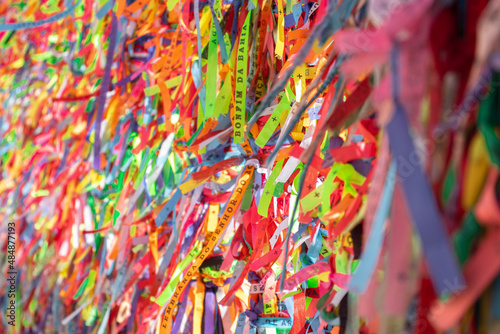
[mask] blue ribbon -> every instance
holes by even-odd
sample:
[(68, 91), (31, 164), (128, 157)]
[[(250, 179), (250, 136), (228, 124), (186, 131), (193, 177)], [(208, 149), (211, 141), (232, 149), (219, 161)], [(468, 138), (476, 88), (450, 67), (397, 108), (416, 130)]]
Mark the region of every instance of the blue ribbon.
[(39, 27), (45, 24), (50, 23), (57, 21), (66, 16), (72, 14), (72, 13), (76, 7), (81, 2), (78, 0), (76, 3), (65, 10), (52, 16), (48, 18), (37, 21), (26, 22), (12, 23), (0, 23), (0, 31), (7, 31), (27, 29)]
[(380, 201), (376, 211), (374, 219), (366, 247), (361, 257), (359, 266), (353, 276), (350, 284), (350, 288), (356, 291), (363, 293), (365, 292), (376, 268), (377, 263), (380, 256), (381, 251), (384, 238), (384, 224), (388, 216), (392, 200), (392, 198), (396, 176), (396, 162), (392, 160), (388, 173)]

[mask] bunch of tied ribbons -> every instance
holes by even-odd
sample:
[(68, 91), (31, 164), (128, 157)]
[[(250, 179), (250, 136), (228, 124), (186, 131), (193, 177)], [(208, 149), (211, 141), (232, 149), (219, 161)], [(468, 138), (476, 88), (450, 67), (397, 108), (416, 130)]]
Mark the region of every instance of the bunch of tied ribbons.
[[(500, 142), (498, 130), (500, 123), (500, 1), (386, 0), (216, 0), (212, 1), (186, 0), (22, 0), (0, 2), (0, 247), (7, 249), (7, 223), (16, 223), (17, 322), (11, 327), (2, 311), (0, 333), (439, 333), (451, 329), (461, 333), (498, 333), (500, 329)], [(9, 303), (5, 279), (0, 281), (0, 306)], [(8, 272), (7, 252), (0, 252), (0, 270)]]

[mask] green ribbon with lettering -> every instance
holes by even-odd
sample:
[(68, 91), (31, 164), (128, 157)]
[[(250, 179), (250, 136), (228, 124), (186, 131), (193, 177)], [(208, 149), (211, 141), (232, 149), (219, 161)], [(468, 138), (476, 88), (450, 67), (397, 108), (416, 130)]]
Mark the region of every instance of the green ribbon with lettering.
[(248, 40), (251, 12), (249, 12), (242, 27), (238, 49), (236, 78), (235, 101), (234, 131), (233, 137), (235, 143), (240, 143), (244, 140), (245, 126), (245, 121), (246, 89), (247, 70), (248, 58)]

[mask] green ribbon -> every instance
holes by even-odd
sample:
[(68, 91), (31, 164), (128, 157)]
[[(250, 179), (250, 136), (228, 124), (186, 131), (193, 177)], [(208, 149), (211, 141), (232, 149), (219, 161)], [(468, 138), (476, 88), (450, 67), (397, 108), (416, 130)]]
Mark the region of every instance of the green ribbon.
[(274, 110), (272, 114), (261, 130), (255, 142), (261, 148), (265, 146), (273, 134), (280, 123), (281, 116), (282, 112), (290, 108), (290, 101), (296, 98), (290, 88), (289, 82), (286, 88), (288, 94), (284, 94), (280, 101)]
[(234, 143), (240, 143), (243, 141), (245, 132), (246, 92), (247, 67), (248, 61), (248, 40), (251, 11), (247, 15), (241, 31), (239, 45), (238, 49), (236, 78), (235, 101), (234, 133)]
[(488, 150), (491, 156), (491, 161), (500, 167), (500, 141), (499, 137), (500, 131), (497, 135), (498, 130), (500, 130), (500, 113), (498, 112), (500, 109), (500, 86), (496, 83), (500, 82), (500, 73), (495, 72), (492, 77), (491, 91), (488, 96), (484, 99), (480, 105), (478, 117), (478, 127), (484, 136)]
[(264, 187), (259, 204), (258, 209), (258, 214), (264, 217), (268, 217), (268, 211), (274, 192), (276, 186), (275, 181), (277, 177), (280, 173), (284, 163), (283, 159), (276, 164), (271, 173)]

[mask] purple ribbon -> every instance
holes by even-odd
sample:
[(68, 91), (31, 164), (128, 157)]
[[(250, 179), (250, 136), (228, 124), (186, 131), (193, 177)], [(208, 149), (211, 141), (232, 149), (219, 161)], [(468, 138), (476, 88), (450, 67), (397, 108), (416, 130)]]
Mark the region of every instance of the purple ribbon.
[(396, 45), (391, 57), (393, 74), (394, 99), (396, 108), (392, 119), (386, 128), (389, 136), (391, 149), (394, 158), (397, 162), (397, 174), (401, 180), (416, 230), (418, 231), (430, 276), (436, 291), (443, 293), (457, 292), (464, 287), (464, 279), (456, 258), (452, 251), (450, 242), (447, 234), (433, 193), (420, 163), (415, 164), (408, 170), (408, 161), (414, 161), (411, 156), (416, 154), (416, 148), (410, 135), (410, 131), (405, 113), (399, 99), (398, 87), (400, 87), (397, 59), (400, 53)]
[(189, 288), (191, 284), (191, 282), (189, 282), (186, 290), (184, 291), (183, 300), (180, 306), (175, 319), (172, 330), (172, 333), (180, 333), (180, 328), (182, 321), (183, 316), (185, 312), (188, 300), (186, 291), (189, 291)]
[(95, 127), (94, 157), (93, 166), (94, 164), (94, 169), (99, 170), (101, 166), (100, 161), (100, 155), (101, 141), (100, 136), (102, 119), (106, 100), (106, 95), (109, 89), (110, 84), (111, 68), (113, 60), (113, 56), (116, 43), (117, 33), (118, 29), (116, 15), (112, 12), (111, 30), (109, 38), (109, 43), (106, 58), (106, 63), (100, 92), (99, 96)]
[(205, 298), (205, 312), (204, 319), (205, 329), (204, 333), (214, 333), (215, 308), (217, 303), (213, 289), (206, 289)]
[(476, 105), (485, 98), (488, 94), (492, 76), (494, 72), (500, 70), (500, 50), (496, 50), (490, 57), (486, 66), (482, 71), (478, 80), (472, 88), (468, 92), (458, 107), (453, 112), (449, 119), (445, 120), (435, 128), (434, 135), (437, 136), (441, 135), (445, 132), (451, 130), (455, 130), (459, 127), (462, 120), (469, 115), (475, 105)]

